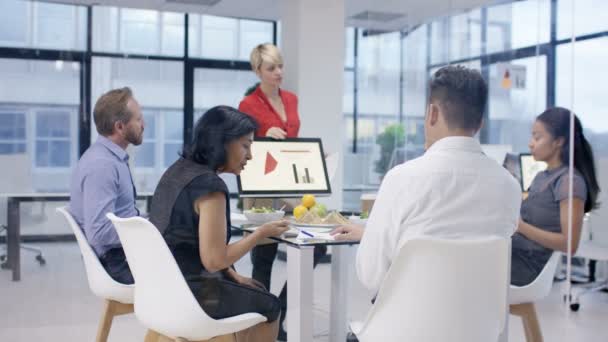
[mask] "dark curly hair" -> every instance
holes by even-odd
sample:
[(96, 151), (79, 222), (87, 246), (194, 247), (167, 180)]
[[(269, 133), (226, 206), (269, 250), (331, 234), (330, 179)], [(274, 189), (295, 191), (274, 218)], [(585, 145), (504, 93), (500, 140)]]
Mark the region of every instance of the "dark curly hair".
[(488, 88), (486, 83), (482, 76), (478, 71), (461, 66), (447, 66), (440, 69), (435, 73), (430, 81), (430, 92), (429, 101), (432, 103), (437, 103), (442, 109), (449, 128), (458, 128), (468, 130), (475, 130), (479, 129), (482, 123), (485, 107), (488, 95)]
[(208, 110), (195, 124), (193, 140), (191, 144), (185, 147), (181, 154), (183, 158), (205, 165), (216, 171), (225, 164), (227, 159), (226, 152), (226, 147), (229, 143), (255, 131), (258, 128), (256, 122), (249, 116), (229, 106), (217, 106)]

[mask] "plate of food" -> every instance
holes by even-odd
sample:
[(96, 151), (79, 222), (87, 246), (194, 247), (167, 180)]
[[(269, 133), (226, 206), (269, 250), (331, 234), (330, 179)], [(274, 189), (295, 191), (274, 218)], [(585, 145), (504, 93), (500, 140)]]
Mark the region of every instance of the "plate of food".
[(341, 225), (349, 224), (349, 221), (336, 211), (331, 212), (323, 217), (313, 211), (309, 211), (291, 223), (297, 228), (312, 229), (318, 232), (328, 232)]
[(252, 208), (243, 212), (243, 213), (249, 222), (255, 224), (263, 224), (269, 222), (280, 220), (284, 217), (285, 212), (281, 210), (276, 210), (272, 208), (268, 207), (252, 207)]
[(317, 203), (314, 195), (304, 195), (301, 200), (301, 204), (295, 207), (293, 211), (294, 217), (292, 224), (295, 227), (299, 229), (314, 230), (314, 232), (328, 232), (341, 225), (349, 224), (349, 221), (337, 211), (328, 212), (325, 205), (321, 203)]

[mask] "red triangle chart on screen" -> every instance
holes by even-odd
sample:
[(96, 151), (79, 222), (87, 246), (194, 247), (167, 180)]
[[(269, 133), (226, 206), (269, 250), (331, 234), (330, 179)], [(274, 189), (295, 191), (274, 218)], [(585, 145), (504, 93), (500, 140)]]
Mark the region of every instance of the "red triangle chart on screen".
[(267, 151), (265, 165), (265, 170), (264, 175), (266, 175), (269, 173), (273, 172), (276, 168), (278, 164), (278, 163), (274, 157), (268, 152)]

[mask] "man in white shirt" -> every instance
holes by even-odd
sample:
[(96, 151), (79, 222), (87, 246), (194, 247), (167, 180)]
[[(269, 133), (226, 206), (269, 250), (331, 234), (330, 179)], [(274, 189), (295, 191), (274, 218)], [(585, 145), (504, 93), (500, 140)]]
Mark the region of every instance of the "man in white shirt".
[(430, 82), (430, 93), (425, 122), (425, 155), (395, 167), (386, 174), (381, 185), (365, 230), (361, 226), (351, 225), (339, 227), (333, 232), (337, 240), (361, 240), (357, 255), (356, 266), (359, 279), (369, 289), (377, 292), (392, 262), (406, 241), (421, 236), (431, 236), (456, 239), (495, 236), (510, 238), (517, 226), (521, 200), (521, 190), (515, 179), (495, 161), (483, 154), (480, 144), (473, 137), (482, 126), (483, 114), (487, 98), (487, 86), (480, 73), (460, 66), (448, 66), (437, 71)]

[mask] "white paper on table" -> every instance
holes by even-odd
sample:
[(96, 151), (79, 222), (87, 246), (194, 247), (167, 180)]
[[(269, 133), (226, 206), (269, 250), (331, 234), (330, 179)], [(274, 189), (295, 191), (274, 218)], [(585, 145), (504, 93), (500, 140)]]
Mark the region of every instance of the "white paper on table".
[(297, 239), (303, 239), (301, 240), (312, 239), (319, 239), (331, 241), (335, 240), (334, 236), (330, 235), (330, 233), (326, 233), (316, 232), (308, 230), (306, 230), (306, 232), (314, 236), (312, 237), (305, 234), (300, 230)]

